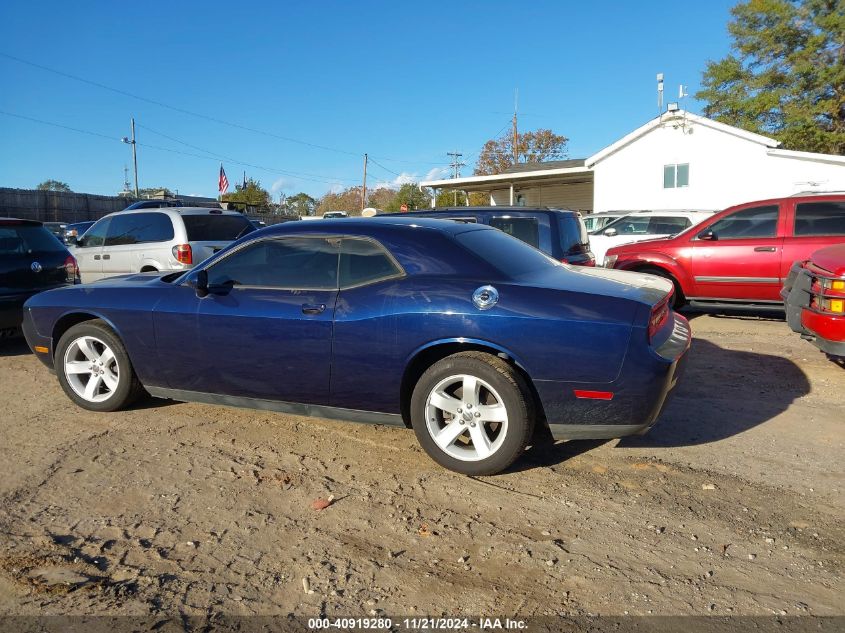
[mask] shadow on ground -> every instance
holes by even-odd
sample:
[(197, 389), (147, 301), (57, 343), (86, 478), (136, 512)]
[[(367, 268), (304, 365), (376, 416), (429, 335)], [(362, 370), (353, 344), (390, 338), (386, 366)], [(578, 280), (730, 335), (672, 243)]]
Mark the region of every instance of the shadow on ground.
[(683, 307), (680, 313), (689, 320), (704, 316), (709, 316), (713, 318), (752, 321), (764, 321), (785, 322), (785, 312), (782, 310), (760, 310), (749, 308), (748, 309), (718, 310), (710, 308), (688, 307)]
[(744, 432), (768, 421), (784, 412), (794, 401), (810, 392), (810, 383), (805, 373), (792, 361), (784, 357), (747, 351), (724, 349), (708, 341), (695, 339), (691, 348), (686, 371), (656, 424), (647, 435), (623, 438), (618, 446), (627, 447), (635, 446), (670, 447), (702, 444), (718, 441)]
[[(704, 340), (694, 339), (685, 372), (655, 425), (646, 435), (621, 438), (617, 447), (674, 447), (704, 444), (728, 438), (763, 424), (782, 413), (797, 399), (810, 392), (809, 379), (796, 364), (785, 358), (767, 354), (726, 349)], [(554, 441), (546, 428), (536, 432), (531, 446), (508, 472), (516, 472), (536, 467), (556, 465), (599, 446), (610, 440)]]
[(28, 355), (32, 353), (25, 340), (22, 336), (0, 337), (0, 357), (8, 357)]

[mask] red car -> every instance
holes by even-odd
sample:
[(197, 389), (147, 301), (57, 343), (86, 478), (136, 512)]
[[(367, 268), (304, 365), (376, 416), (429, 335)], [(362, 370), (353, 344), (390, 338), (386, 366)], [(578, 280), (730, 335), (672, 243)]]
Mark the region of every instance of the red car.
[(687, 302), (697, 305), (723, 308), (741, 305), (782, 308), (781, 289), (794, 261), (804, 261), (818, 249), (845, 242), (845, 194), (805, 194), (797, 196), (752, 202), (732, 207), (673, 237), (639, 242), (615, 247), (608, 250), (604, 263), (605, 267), (651, 273), (670, 279), (675, 285), (675, 308)]
[(845, 243), (816, 251), (808, 260), (795, 262), (781, 294), (786, 305), (787, 319), (790, 327), (828, 354), (845, 358)]

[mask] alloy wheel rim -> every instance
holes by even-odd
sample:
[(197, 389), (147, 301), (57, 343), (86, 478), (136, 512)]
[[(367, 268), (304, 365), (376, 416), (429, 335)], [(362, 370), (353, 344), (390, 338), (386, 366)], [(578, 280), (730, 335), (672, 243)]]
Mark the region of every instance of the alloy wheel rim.
[(71, 388), (77, 395), (89, 402), (96, 403), (106, 401), (113, 395), (119, 384), (119, 367), (113, 350), (104, 342), (98, 338), (90, 336), (82, 336), (72, 341), (65, 353), (63, 361), (64, 365), (64, 373)]
[(479, 377), (468, 374), (457, 374), (441, 380), (430, 392), (425, 404), (426, 427), (435, 444), (446, 454), (461, 461), (473, 462), (487, 459), (497, 452), (505, 440), (508, 429), (508, 415), (502, 398), (490, 384)]

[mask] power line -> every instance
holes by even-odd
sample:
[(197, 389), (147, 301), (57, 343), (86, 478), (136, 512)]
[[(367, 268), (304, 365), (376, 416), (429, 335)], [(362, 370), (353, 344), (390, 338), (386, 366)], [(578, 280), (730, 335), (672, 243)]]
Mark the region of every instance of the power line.
[[(285, 136), (279, 134), (233, 122), (189, 110), (117, 88), (17, 57), (1, 51), (0, 56), (10, 60), (105, 90), (190, 116), (207, 120), (212, 122), (289, 142), (327, 151), (354, 156), (360, 156), (360, 152), (345, 150)], [(415, 164), (439, 164), (427, 161), (414, 161), (384, 157), (378, 157), (382, 160)]]
[[(210, 150), (191, 144), (164, 133), (143, 125), (137, 124), (138, 127), (190, 148), (203, 152), (218, 159), (225, 160), (245, 166), (297, 177), (308, 177), (325, 179), (334, 177), (319, 174), (315, 174), (304, 172), (298, 172), (252, 164), (230, 156), (219, 154)], [(330, 181), (326, 180), (324, 182), (334, 182), (341, 180), (352, 182), (357, 182), (357, 179), (341, 178), (337, 177)]]
[[(340, 181), (353, 182), (358, 181), (347, 178), (337, 178), (331, 179), (330, 177), (314, 178), (303, 176), (296, 173), (244, 162), (227, 156), (225, 160), (244, 166), (278, 174), (294, 176), (301, 179), (324, 184), (336, 184)], [(0, 114), (49, 126), (59, 128), (113, 141), (120, 142), (119, 138), (100, 133), (73, 127), (5, 111), (0, 110)], [(151, 144), (138, 142), (136, 146), (180, 155), (216, 161), (220, 159), (220, 155), (203, 155), (160, 146)], [(195, 148), (210, 154), (207, 150)]]
[(401, 174), (390, 169), (385, 167), (376, 161), (371, 157), (369, 157), (369, 161), (384, 170), (390, 173), (400, 177), (404, 174)]

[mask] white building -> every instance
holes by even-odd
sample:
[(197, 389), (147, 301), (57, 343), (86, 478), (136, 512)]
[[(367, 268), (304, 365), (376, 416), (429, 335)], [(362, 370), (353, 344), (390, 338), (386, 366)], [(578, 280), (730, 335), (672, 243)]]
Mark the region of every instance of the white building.
[(492, 205), (555, 206), (590, 212), (618, 210), (667, 209), (700, 209), (719, 210), (735, 204), (760, 199), (785, 196), (805, 191), (845, 191), (845, 156), (782, 150), (778, 141), (677, 109), (663, 114), (586, 159), (521, 165), (501, 174), (422, 182), (419, 187), (489, 193)]

